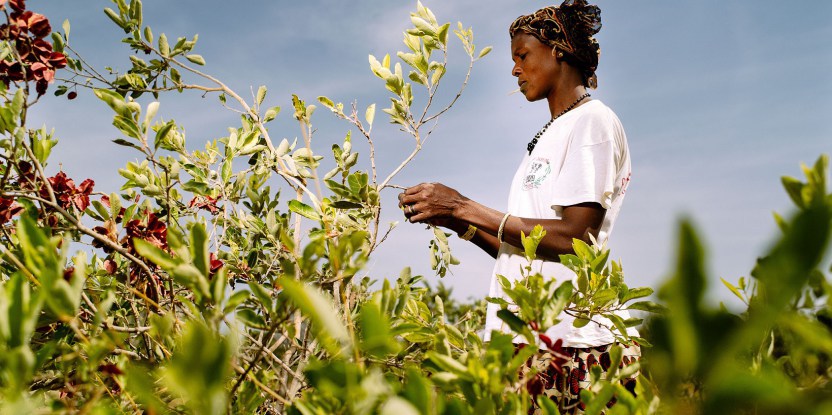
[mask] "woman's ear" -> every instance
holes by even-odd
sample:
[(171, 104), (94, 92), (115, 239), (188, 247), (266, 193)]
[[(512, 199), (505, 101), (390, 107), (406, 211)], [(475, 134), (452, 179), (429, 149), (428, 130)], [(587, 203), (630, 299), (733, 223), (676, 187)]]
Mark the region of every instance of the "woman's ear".
[(557, 50), (557, 47), (553, 47), (552, 50), (552, 56), (554, 56), (558, 59), (560, 59), (564, 57), (564, 56), (563, 52)]

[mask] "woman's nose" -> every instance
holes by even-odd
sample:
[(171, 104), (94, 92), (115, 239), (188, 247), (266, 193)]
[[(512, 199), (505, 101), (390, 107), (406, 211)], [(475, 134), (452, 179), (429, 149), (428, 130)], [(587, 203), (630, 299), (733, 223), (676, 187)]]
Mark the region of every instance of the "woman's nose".
[(519, 67), (516, 65), (515, 65), (512, 70), (512, 75), (516, 77), (519, 77), (521, 71)]

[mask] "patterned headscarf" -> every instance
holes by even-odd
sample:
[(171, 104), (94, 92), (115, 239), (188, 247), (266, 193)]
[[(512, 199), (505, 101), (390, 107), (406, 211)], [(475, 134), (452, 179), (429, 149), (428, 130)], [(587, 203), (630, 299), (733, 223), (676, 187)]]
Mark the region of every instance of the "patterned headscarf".
[(539, 10), (532, 14), (518, 17), (510, 26), (509, 32), (512, 39), (519, 31), (532, 35), (543, 43), (568, 55), (573, 63), (583, 72), (585, 85), (591, 88), (597, 88), (597, 79), (595, 74), (598, 64), (600, 52), (600, 47), (593, 35), (597, 34), (601, 28), (600, 10), (597, 6), (588, 4), (586, 0), (566, 0), (559, 6), (550, 6)]

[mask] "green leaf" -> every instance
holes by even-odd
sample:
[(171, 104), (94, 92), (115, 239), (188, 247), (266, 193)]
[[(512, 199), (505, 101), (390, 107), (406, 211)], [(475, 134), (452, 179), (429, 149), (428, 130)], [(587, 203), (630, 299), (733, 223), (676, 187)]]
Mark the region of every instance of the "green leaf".
[(506, 323), (514, 331), (518, 333), (522, 331), (524, 327), (527, 327), (527, 323), (518, 317), (517, 315), (506, 309), (502, 309), (497, 312), (497, 316)]
[(143, 149), (138, 145), (128, 141), (124, 139), (118, 138), (120, 139), (116, 139), (112, 140), (112, 142), (118, 145), (129, 147), (133, 148), (143, 153)]
[(195, 223), (190, 230), (190, 246), (191, 256), (193, 263), (206, 279), (210, 272), (210, 263), (208, 249), (208, 235), (204, 225), (200, 223)]
[(134, 0), (130, 3), (129, 12), (129, 17), (131, 18), (132, 22), (136, 27), (140, 27), (142, 24), (143, 15), (142, 8), (142, 4), (141, 0)]
[[(794, 387), (793, 381), (782, 372), (769, 365), (763, 365), (758, 372), (746, 369), (732, 368), (723, 375), (714, 379), (707, 387), (714, 392), (709, 393), (709, 399), (705, 400), (700, 410), (702, 414), (730, 414), (753, 413), (748, 409), (761, 409), (758, 413), (782, 413), (793, 414), (804, 413), (821, 415), (828, 412), (822, 411), (814, 411), (814, 404), (809, 402), (805, 393), (798, 393), (799, 389)], [(806, 412), (801, 411), (806, 408)]]
[(391, 335), (390, 330), (390, 324), (387, 318), (381, 312), (377, 304), (371, 302), (363, 303), (358, 317), (358, 321), (362, 337), (361, 346), (362, 350), (372, 356), (382, 358), (388, 354), (395, 353), (398, 348)]
[(120, 18), (119, 14), (117, 13), (113, 10), (109, 8), (104, 8), (104, 12), (113, 22), (126, 31), (127, 31), (126, 25), (124, 21)]
[(197, 65), (204, 66), (206, 63), (204, 59), (201, 55), (195, 54), (190, 54), (185, 56), (187, 60)]
[(426, 377), (422, 375), (418, 369), (412, 368), (407, 369), (407, 379), (403, 389), (402, 394), (407, 400), (417, 406), (419, 413), (424, 414), (433, 413), (429, 410), (432, 407), (433, 387)]
[(325, 96), (320, 96), (316, 99), (323, 105), (334, 112), (336, 111), (334, 102), (332, 100)]
[(528, 237), (521, 231), (521, 243), (523, 246), (525, 255), (528, 260), (531, 261), (535, 260), (536, 256), (536, 252), (541, 241), (546, 234), (545, 230), (540, 225), (536, 225)]
[(148, 259), (155, 264), (160, 266), (166, 270), (171, 270), (180, 262), (173, 258), (167, 253), (151, 243), (139, 238), (133, 238), (133, 245), (139, 255)]
[(744, 302), (746, 301), (744, 295), (740, 292), (738, 288), (724, 279), (720, 278), (721, 282), (738, 298)]
[(153, 101), (147, 105), (145, 115), (144, 121), (144, 125), (149, 129), (150, 122), (155, 116), (157, 114), (160, 103), (157, 101)]
[(233, 172), (232, 167), (232, 159), (227, 159), (222, 163), (221, 172), (221, 178), (224, 183), (227, 183), (230, 179)]
[(792, 177), (785, 176), (781, 178), (782, 184), (795, 205), (800, 208), (804, 208), (805, 206), (803, 195), (803, 191), (805, 184), (796, 179)]
[(125, 377), (130, 395), (133, 398), (150, 412), (157, 413), (165, 413), (167, 406), (159, 397), (161, 395), (156, 391), (155, 378), (152, 372), (148, 371), (146, 367), (135, 364), (135, 365), (127, 365)]
[(447, 45), (448, 41), (450, 23), (446, 23), (439, 28), (437, 36), (439, 40), (442, 44)]
[(24, 345), (28, 343), (34, 331), (43, 304), (42, 295), (37, 294), (32, 296), (31, 289), (22, 272), (15, 272), (8, 281), (2, 284), (3, 291), (0, 295), (0, 332), (7, 348), (13, 349)]
[(445, 371), (463, 378), (470, 378), (470, 375), (467, 370), (467, 367), (450, 356), (449, 356), (432, 351), (427, 353), (428, 359), (441, 369)]
[[(680, 225), (678, 234), (677, 257), (674, 276), (661, 287), (660, 298), (673, 306), (673, 312), (669, 313), (666, 321), (668, 341), (675, 365), (672, 369), (679, 373), (689, 373), (701, 364), (702, 354), (699, 340), (698, 321), (701, 317), (701, 304), (707, 280), (704, 262), (704, 250), (698, 235), (691, 223), (684, 220)], [(657, 308), (653, 302), (644, 301), (629, 305), (629, 309), (655, 312)]]
[(33, 374), (35, 363), (35, 356), (31, 349), (28, 345), (24, 345), (5, 351), (3, 356), (5, 363), (4, 372), (6, 372), (11, 392), (16, 395), (22, 392), (30, 381)]
[(132, 117), (132, 113), (124, 101), (124, 97), (115, 92), (104, 89), (95, 89), (94, 93), (99, 99), (103, 101), (115, 111), (116, 113), (125, 117)]
[(265, 310), (271, 313), (273, 308), (273, 301), (270, 292), (265, 288), (261, 285), (251, 280), (248, 284), (251, 291), (259, 301)]
[(152, 29), (148, 26), (146, 26), (144, 30), (144, 34), (145, 40), (147, 43), (152, 44), (154, 41), (154, 37), (152, 31)]
[(170, 48), (167, 37), (163, 32), (159, 37), (158, 42), (158, 47), (160, 54), (164, 57), (168, 57), (170, 53)]
[(257, 105), (261, 105), (265, 99), (267, 93), (267, 89), (266, 86), (260, 86), (257, 91), (256, 96), (256, 101)]
[(646, 287), (638, 287), (640, 288), (635, 288), (628, 290), (628, 291), (621, 300), (622, 304), (634, 299), (641, 298), (649, 296), (653, 293), (653, 289)]
[(188, 413), (201, 414), (225, 414), (228, 396), (225, 387), (229, 377), (233, 352), (230, 341), (201, 323), (190, 321), (186, 325), (182, 336), (169, 362), (163, 369), (160, 378), (173, 394), (182, 398), (185, 407), (189, 408)]
[(376, 106), (375, 104), (371, 104), (367, 109), (365, 115), (367, 122), (370, 126), (372, 126), (374, 119)]
[(592, 298), (592, 299), (597, 306), (605, 306), (611, 302), (617, 299), (618, 297), (616, 290), (612, 289), (602, 289), (597, 292)]
[(263, 122), (268, 122), (274, 120), (280, 112), (281, 108), (279, 106), (275, 106), (268, 109), (264, 115)]
[(49, 239), (44, 231), (28, 214), (23, 214), (18, 221), (16, 229), (21, 249), (24, 255), (24, 263), (30, 272), (38, 277), (39, 280), (47, 287), (51, 286), (56, 281), (62, 278), (63, 262), (59, 257), (54, 245)]
[(577, 328), (581, 328), (586, 326), (588, 325), (590, 321), (588, 318), (584, 317), (576, 317), (574, 321), (573, 322), (573, 326)]
[[(587, 402), (585, 413), (587, 415), (600, 415), (603, 410), (607, 409), (606, 405), (613, 397), (615, 389), (613, 385), (609, 383), (605, 383), (601, 388), (594, 396), (591, 395), (588, 390), (583, 390), (581, 394), (581, 401)], [(593, 396), (590, 399), (585, 399), (589, 396)]]
[(251, 294), (249, 291), (244, 290), (240, 290), (235, 292), (230, 296), (226, 302), (225, 307), (223, 311), (225, 315), (226, 314), (234, 310), (238, 306), (246, 301), (250, 298)]
[(171, 130), (175, 125), (174, 121), (170, 121), (158, 129), (155, 136), (154, 143), (154, 147), (158, 149), (164, 143), (166, 143), (166, 138)]
[(236, 311), (236, 317), (241, 321), (247, 326), (253, 328), (262, 330), (266, 328), (266, 324), (264, 319), (262, 315), (251, 309), (247, 308), (241, 308)]
[(142, 135), (140, 131), (138, 126), (131, 116), (127, 117), (119, 115), (116, 115), (113, 120), (113, 125), (118, 129), (125, 135), (129, 137), (134, 138), (138, 140), (142, 140)]
[(302, 216), (312, 220), (320, 222), (322, 219), (321, 215), (312, 207), (301, 202), (297, 200), (290, 200), (288, 204), (289, 206), (289, 210)]
[(488, 47), (484, 47), (480, 52), (477, 59), (478, 59), (482, 58), (488, 54), (492, 51), (492, 47), (490, 46), (486, 46)]
[(608, 318), (614, 325), (618, 332), (618, 334), (622, 336), (625, 340), (629, 340), (629, 336), (627, 332), (627, 327), (623, 319), (619, 316), (613, 313), (604, 314), (604, 317)]
[(583, 260), (587, 261), (593, 259), (594, 255), (591, 247), (583, 241), (579, 239), (575, 238), (573, 241), (573, 248), (577, 256)]
[(344, 200), (339, 200), (341, 201), (336, 201), (331, 204), (332, 207), (338, 209), (346, 210), (353, 209), (358, 209), (364, 207), (361, 204)]
[(502, 309), (497, 312), (497, 317), (506, 323), (514, 332), (523, 336), (531, 343), (535, 343), (536, 340), (527, 323), (509, 310), (505, 309)]
[(203, 275), (201, 271), (192, 264), (185, 263), (181, 263), (172, 268), (172, 273), (174, 280), (193, 290), (197, 294), (204, 298), (210, 298), (210, 290), (207, 278)]
[(549, 398), (544, 394), (540, 394), (537, 398), (537, 403), (540, 409), (542, 415), (560, 415), (556, 404)]
[(194, 180), (190, 180), (181, 186), (183, 190), (192, 192), (198, 195), (208, 195), (210, 192), (210, 187), (205, 183)]
[(280, 282), (283, 287), (282, 294), (286, 295), (299, 310), (313, 322), (312, 326), (316, 333), (316, 337), (332, 356), (336, 356), (347, 353), (352, 347), (352, 341), (343, 321), (339, 316), (331, 301), (317, 288), (289, 278), (281, 278)]
[(666, 307), (654, 302), (650, 301), (643, 301), (630, 304), (625, 308), (628, 310), (636, 310), (645, 311), (653, 313), (658, 313), (660, 314), (666, 312)]
[(436, 28), (431, 25), (430, 23), (419, 17), (411, 14), (411, 21), (416, 28), (425, 34), (432, 37), (437, 37), (437, 32)]

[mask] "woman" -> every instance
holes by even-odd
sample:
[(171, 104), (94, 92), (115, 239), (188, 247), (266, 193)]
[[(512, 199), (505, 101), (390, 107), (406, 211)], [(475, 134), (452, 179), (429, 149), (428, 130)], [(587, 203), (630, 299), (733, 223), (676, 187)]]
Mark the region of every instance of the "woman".
[[(576, 238), (589, 242), (591, 236), (601, 243), (607, 240), (619, 212), (630, 177), (630, 161), (625, 134), (616, 115), (600, 101), (590, 99), (587, 89), (596, 87), (596, 72), (600, 48), (593, 36), (600, 30), (600, 9), (581, 0), (568, 0), (559, 6), (547, 7), (516, 19), (510, 27), (513, 74), (517, 78), (520, 89), (528, 101), (547, 100), (550, 119), (528, 144), (511, 186), (506, 213), (482, 205), (439, 183), (424, 183), (408, 188), (398, 197), (408, 221), (440, 225), (455, 231), (463, 239), (471, 241), (496, 258), (489, 296), (504, 297), (495, 275), (501, 275), (513, 280), (520, 278), (520, 269), (527, 264), (521, 242), (521, 231), (527, 235), (538, 224), (547, 232), (538, 249), (539, 258), (533, 262), (532, 269), (560, 281), (574, 279), (575, 274), (558, 262), (558, 255), (573, 253), (572, 240)], [(576, 328), (571, 317), (564, 314), (560, 323), (546, 332), (551, 339), (561, 339), (572, 359), (564, 365), (566, 378), (548, 384), (545, 393), (559, 402), (562, 410), (580, 412), (579, 389), (569, 387), (572, 383), (582, 388), (588, 387), (587, 362), (598, 362), (614, 339), (609, 331), (596, 323)], [(496, 315), (500, 307), (489, 303), (483, 340), (489, 341), (491, 330), (510, 331)], [(634, 361), (641, 355), (637, 345), (625, 349), (626, 361)]]

